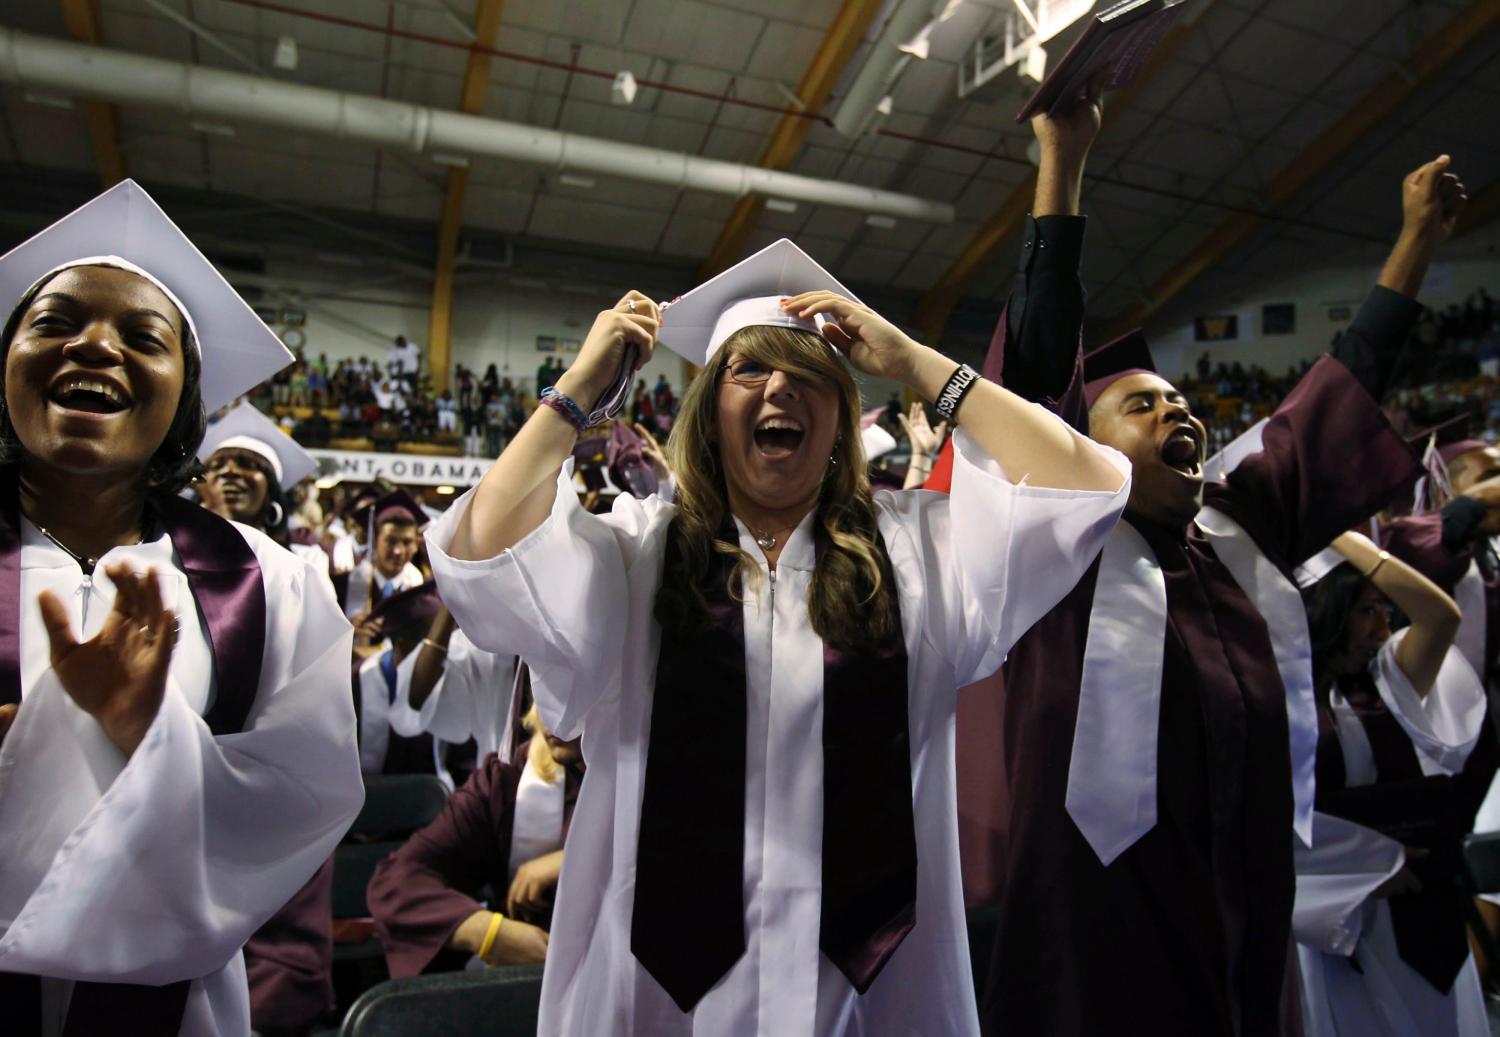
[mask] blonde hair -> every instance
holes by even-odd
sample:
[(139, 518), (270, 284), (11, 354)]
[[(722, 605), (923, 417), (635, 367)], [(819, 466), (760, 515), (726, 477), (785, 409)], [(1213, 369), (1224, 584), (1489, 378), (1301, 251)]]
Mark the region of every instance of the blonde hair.
[(675, 551), (669, 548), (654, 613), (665, 629), (688, 634), (708, 623), (703, 585), (714, 553), (736, 559), (728, 590), (732, 598), (741, 599), (743, 581), (760, 579), (759, 564), (737, 544), (719, 537), (729, 514), (727, 488), (713, 432), (716, 424), (718, 389), (730, 356), (755, 360), (799, 378), (833, 384), (839, 397), (838, 436), (819, 493), (813, 530), (818, 553), (808, 602), (811, 625), (825, 643), (841, 649), (873, 645), (895, 632), (894, 581), (886, 554), (879, 547), (876, 520), (860, 433), (860, 394), (846, 363), (819, 337), (798, 329), (752, 325), (733, 334), (687, 389), (667, 447), (676, 482), (676, 512), (669, 531)]
[(562, 772), (562, 767), (556, 760), (546, 739), (547, 729), (541, 720), (537, 705), (533, 703), (521, 720), (523, 728), (532, 734), (528, 748), (528, 764), (547, 784), (554, 784)]

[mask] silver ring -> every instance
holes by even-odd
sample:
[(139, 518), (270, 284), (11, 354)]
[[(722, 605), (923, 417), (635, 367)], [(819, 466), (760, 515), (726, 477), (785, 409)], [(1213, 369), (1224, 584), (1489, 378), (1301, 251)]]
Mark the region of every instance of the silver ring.
[(633, 298), (626, 300), (629, 312), (633, 313), (636, 312), (636, 302)]
[(155, 632), (147, 625), (142, 625), (139, 630), (147, 644), (154, 644), (156, 637)]

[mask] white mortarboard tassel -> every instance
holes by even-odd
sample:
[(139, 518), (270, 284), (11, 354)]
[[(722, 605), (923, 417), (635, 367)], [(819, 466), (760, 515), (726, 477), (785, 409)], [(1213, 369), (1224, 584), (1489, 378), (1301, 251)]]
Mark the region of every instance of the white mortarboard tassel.
[(858, 297), (788, 239), (781, 239), (664, 306), (658, 342), (697, 366), (706, 366), (720, 346), (734, 333), (749, 326), (791, 327), (818, 334), (827, 318), (805, 319), (784, 312), (779, 305), (783, 298), (811, 291), (825, 290), (859, 303)]
[(229, 448), (243, 449), (259, 454), (270, 462), (281, 489), (287, 490), (318, 470), (318, 461), (256, 408), (246, 402), (232, 408), (218, 421), (209, 426), (197, 456), (205, 463), (219, 450)]
[(110, 265), (144, 276), (164, 291), (184, 315), (202, 354), (201, 396), (206, 410), (215, 411), (291, 362), (292, 357), (283, 344), (139, 185), (128, 178), (0, 257), (0, 300), (12, 308), (34, 285), (62, 269), (82, 265)]

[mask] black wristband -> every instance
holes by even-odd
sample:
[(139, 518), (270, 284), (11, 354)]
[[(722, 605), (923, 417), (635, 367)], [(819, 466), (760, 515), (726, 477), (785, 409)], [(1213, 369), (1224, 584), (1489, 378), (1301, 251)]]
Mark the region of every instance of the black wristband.
[(934, 402), (934, 407), (940, 417), (952, 423), (956, 422), (956, 415), (965, 396), (980, 379), (980, 375), (973, 368), (961, 363), (945, 384)]

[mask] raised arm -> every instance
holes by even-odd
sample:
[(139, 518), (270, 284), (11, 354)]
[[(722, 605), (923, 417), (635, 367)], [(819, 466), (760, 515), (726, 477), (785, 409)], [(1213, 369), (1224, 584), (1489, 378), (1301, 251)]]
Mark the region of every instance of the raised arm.
[(409, 695), (410, 709), (420, 710), (443, 674), (446, 666), (449, 642), (458, 625), (447, 608), (440, 608), (431, 625), (427, 635), (417, 649), (418, 654), (414, 664)]
[(1402, 189), (1403, 227), (1371, 294), (1332, 352), (1378, 401), (1385, 395), (1401, 349), (1420, 312), (1415, 300), (1437, 248), (1447, 240), (1467, 199), (1462, 182), (1448, 170), (1451, 160), (1446, 153), (1416, 169), (1404, 179)]
[[(976, 380), (959, 406), (956, 421), (1003, 470), (1012, 482), (1067, 490), (1115, 492), (1125, 479), (1097, 447), (1014, 393), (982, 378)], [(900, 381), (926, 400), (936, 401), (959, 365), (934, 349), (917, 343), (869, 308), (828, 292), (810, 292), (783, 301), (784, 309), (808, 319), (819, 313), (834, 317), (837, 322), (825, 325), (824, 334), (863, 373)]]
[(1462, 616), (1455, 602), (1434, 583), (1397, 558), (1380, 549), (1367, 538), (1349, 531), (1335, 539), (1332, 545), (1405, 614), (1412, 624), (1397, 649), (1397, 663), (1419, 696), (1425, 697), (1433, 685), (1457, 633)]
[[(1037, 184), (1015, 284), (1006, 307), (1003, 341), (992, 343), (984, 374), (998, 381), (1003, 367), (1005, 386), (1028, 400), (1057, 406), (1075, 375), (1086, 298), (1079, 272), (1086, 220), (1079, 215), (1083, 172), (1088, 152), (1101, 126), (1102, 104), (1097, 93), (1052, 116), (1038, 114), (1031, 122), (1040, 147)], [(994, 355), (997, 346), (1003, 348), (1003, 358)]]
[[(551, 407), (539, 405), (482, 480), (449, 545), (450, 556), (465, 560), (489, 559), (512, 547), (541, 524), (552, 508), (558, 471), (575, 446), (577, 435), (572, 425)], [(573, 365), (559, 378), (555, 388), (586, 410), (592, 407), (612, 381), (631, 343), (639, 349), (638, 364), (645, 365), (653, 351), (661, 313), (654, 302), (639, 292), (631, 291), (612, 309), (600, 312)]]

